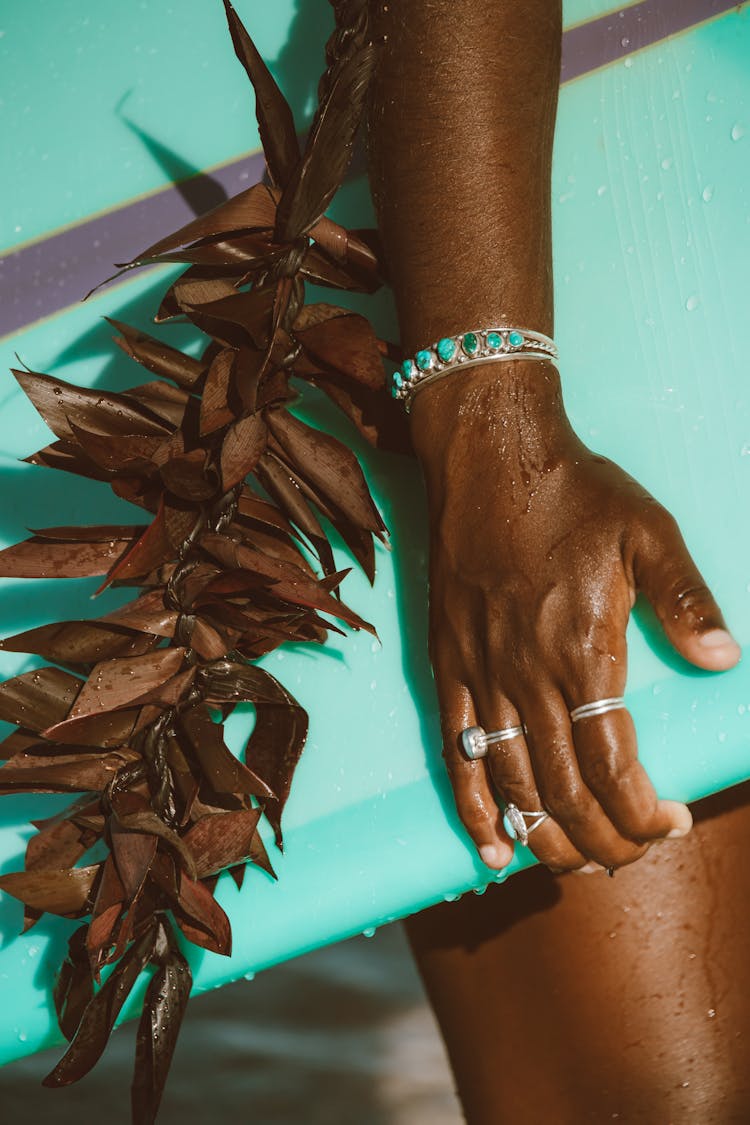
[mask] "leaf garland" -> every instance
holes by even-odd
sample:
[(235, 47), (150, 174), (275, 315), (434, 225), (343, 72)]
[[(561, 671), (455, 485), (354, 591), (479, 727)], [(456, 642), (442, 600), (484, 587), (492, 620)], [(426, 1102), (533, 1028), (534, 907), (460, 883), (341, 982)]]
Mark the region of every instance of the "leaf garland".
[[(251, 81), (271, 185), (256, 184), (143, 251), (122, 269), (160, 262), (183, 262), (187, 267), (161, 299), (155, 321), (185, 317), (209, 338), (197, 359), (132, 326), (110, 319), (117, 345), (154, 379), (118, 393), (79, 387), (47, 374), (20, 369), (13, 373), (56, 439), (24, 460), (101, 481), (145, 514), (138, 525), (34, 528), (30, 538), (0, 552), (0, 577), (101, 577), (100, 585), (137, 588), (125, 606), (88, 621), (63, 619), (0, 640), (0, 650), (32, 653), (52, 663), (0, 683), (0, 718), (16, 726), (1, 748), (0, 793), (80, 793), (64, 813), (36, 822), (22, 870), (0, 876), (0, 888), (23, 902), (25, 932), (46, 912), (79, 921), (53, 991), (58, 1023), (70, 1046), (43, 1084), (57, 1087), (79, 1080), (94, 1066), (139, 975), (151, 970), (137, 1034), (131, 1117), (140, 1125), (155, 1120), (191, 986), (191, 974), (177, 937), (229, 956), (231, 924), (213, 894), (219, 872), (229, 868), (239, 888), (247, 862), (276, 877), (257, 826), (263, 814), (283, 850), (282, 816), (309, 727), (307, 713), (280, 682), (252, 662), (286, 641), (322, 644), (338, 620), (354, 629), (376, 630), (340, 600), (341, 579), (322, 518), (338, 530), (372, 583), (375, 572), (374, 540), (388, 535), (353, 451), (290, 414), (293, 375), (319, 386), (375, 446), (408, 451), (404, 416), (384, 391), (382, 361), (395, 347), (379, 340), (366, 319), (333, 304), (304, 304), (304, 282), (372, 293), (382, 283), (374, 232), (349, 232), (323, 214), (348, 166), (374, 56), (361, 0), (334, 0), (338, 25), (329, 45), (319, 105), (305, 148), (301, 152), (290, 108), (229, 1), (223, 0), (234, 49)], [(241, 700), (254, 703), (257, 719), (240, 761), (226, 746), (221, 725)], [(87, 853), (98, 843), (106, 858), (86, 863)]]

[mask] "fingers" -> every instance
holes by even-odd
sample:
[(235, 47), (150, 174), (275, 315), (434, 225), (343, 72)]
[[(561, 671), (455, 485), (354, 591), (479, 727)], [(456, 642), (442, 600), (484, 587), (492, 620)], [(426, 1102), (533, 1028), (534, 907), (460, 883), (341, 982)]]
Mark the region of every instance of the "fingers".
[[(527, 742), (533, 771), (545, 807), (577, 850), (583, 855), (605, 867), (625, 865), (636, 861), (646, 850), (652, 816), (646, 816), (638, 839), (645, 841), (637, 843), (621, 834), (611, 816), (609, 807), (601, 804), (582, 773), (576, 750), (568, 707), (559, 690), (551, 683), (546, 683), (526, 705), (520, 700), (521, 713), (526, 714)], [(619, 748), (615, 743), (614, 750), (617, 759)]]
[(641, 537), (633, 557), (633, 573), (636, 586), (643, 591), (652, 605), (671, 643), (689, 661), (708, 670), (725, 670), (735, 665), (740, 658), (741, 650), (729, 632), (721, 611), (691, 557), (676, 521), (667, 511), (659, 506), (657, 519)]
[(502, 817), (490, 785), (484, 760), (468, 760), (460, 746), (460, 735), (465, 728), (477, 725), (477, 718), (469, 689), (452, 675), (441, 670), (438, 661), (434, 668), (440, 706), (440, 714), (443, 743), (443, 756), (453, 789), (456, 806), (461, 820), (476, 846), (483, 862), (490, 867), (501, 870), (512, 860), (514, 844), (503, 826)]
[[(638, 759), (635, 727), (630, 713), (624, 708), (580, 719), (572, 725), (576, 755), (583, 780), (622, 836), (631, 840), (645, 843), (655, 839), (687, 834), (692, 824), (692, 817), (687, 806), (679, 802), (659, 799), (644, 767)], [(567, 700), (572, 709), (581, 700)]]
[[(489, 745), (487, 758), (491, 779), (506, 804), (513, 803), (523, 811), (540, 810), (546, 807), (538, 790), (524, 735), (520, 734), (510, 739)], [(550, 817), (533, 829), (528, 845), (538, 859), (552, 869), (567, 870), (582, 867), (587, 861), (587, 856), (575, 848), (559, 825)], [(477, 699), (480, 721), (487, 731), (497, 731), (521, 725), (521, 719), (512, 704), (500, 690), (489, 690), (486, 683), (475, 686), (474, 693)]]

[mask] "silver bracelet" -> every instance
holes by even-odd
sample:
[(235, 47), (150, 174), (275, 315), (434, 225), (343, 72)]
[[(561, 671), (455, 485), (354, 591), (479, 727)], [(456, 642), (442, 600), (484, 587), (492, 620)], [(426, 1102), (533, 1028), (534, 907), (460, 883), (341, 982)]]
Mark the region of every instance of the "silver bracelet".
[(403, 401), (406, 411), (410, 411), (412, 399), (417, 389), (454, 371), (463, 370), (480, 363), (499, 360), (532, 359), (547, 361), (556, 367), (559, 354), (554, 341), (546, 335), (529, 329), (503, 326), (470, 331), (453, 336), (442, 338), (408, 358), (391, 375), (391, 392), (394, 398)]

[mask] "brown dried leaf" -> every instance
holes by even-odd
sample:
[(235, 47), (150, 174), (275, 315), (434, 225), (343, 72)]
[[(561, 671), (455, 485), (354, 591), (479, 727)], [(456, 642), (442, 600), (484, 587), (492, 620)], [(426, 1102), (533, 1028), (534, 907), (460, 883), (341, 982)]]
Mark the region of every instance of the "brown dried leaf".
[(131, 706), (145, 697), (182, 669), (185, 652), (183, 647), (167, 647), (142, 656), (104, 661), (95, 666), (64, 722), (52, 726), (43, 732), (45, 737), (58, 738), (61, 731), (70, 721)]
[(335, 438), (309, 426), (285, 410), (267, 411), (268, 426), (295, 468), (315, 487), (328, 504), (334, 505), (352, 523), (375, 534), (382, 540), (387, 529), (374, 503), (362, 470), (354, 454)]
[(345, 312), (341, 315), (331, 317), (303, 326), (295, 327), (295, 335), (313, 361), (342, 374), (381, 394), (385, 394), (385, 372), (381, 347), (370, 322), (358, 314)]
[(43, 1085), (54, 1087), (67, 1085), (80, 1079), (92, 1068), (101, 1056), (120, 1010), (142, 970), (148, 962), (155, 946), (155, 927), (152, 926), (126, 951), (107, 980), (86, 1007), (77, 1030), (66, 1053), (53, 1070), (43, 1080)]
[(204, 704), (199, 704), (182, 712), (178, 721), (181, 729), (193, 754), (198, 761), (210, 785), (217, 793), (250, 794), (265, 798), (273, 797), (273, 790), (234, 756), (225, 744), (221, 726), (213, 722)]
[(230, 866), (246, 861), (252, 855), (252, 842), (262, 810), (258, 808), (253, 808), (204, 816), (194, 824), (184, 838), (185, 844), (192, 850), (199, 879), (219, 872)]
[(45, 374), (14, 369), (13, 373), (24, 391), (49, 427), (60, 439), (75, 440), (69, 418), (73, 418), (78, 425), (91, 431), (110, 434), (138, 433), (157, 434), (165, 432), (164, 423), (148, 410), (120, 394), (107, 391), (76, 386)]
[(191, 389), (198, 383), (205, 370), (204, 365), (199, 361), (145, 333), (110, 317), (104, 318), (122, 335), (114, 340), (122, 350), (151, 372), (173, 381), (182, 388)]
[(259, 414), (251, 414), (240, 419), (229, 428), (224, 438), (221, 451), (221, 473), (223, 491), (228, 491), (254, 470), (266, 446), (267, 438), (267, 428), (263, 417)]
[(270, 176), (275, 185), (283, 187), (288, 180), (300, 157), (299, 149), (293, 117), (290, 108), (229, 0), (223, 1), (235, 52), (253, 85), (256, 97), (256, 112), (260, 137)]
[(95, 663), (103, 659), (139, 655), (145, 653), (157, 643), (158, 638), (141, 633), (135, 633), (121, 627), (108, 626), (98, 621), (77, 620), (46, 625), (19, 633), (0, 641), (0, 650), (33, 653), (53, 661), (71, 664), (86, 664)]
[[(228, 918), (209, 890), (200, 882), (189, 878), (183, 870), (180, 877), (179, 908), (195, 926), (191, 927), (192, 933), (190, 940), (213, 952), (219, 953), (227, 956), (231, 956), (231, 930)], [(178, 924), (185, 930), (183, 922), (176, 913)]]
[(277, 846), (281, 849), (283, 844), (281, 818), (290, 791), (293, 774), (305, 744), (308, 728), (308, 717), (306, 712), (279, 683), (279, 687), (288, 704), (257, 704), (256, 709), (256, 723), (246, 748), (246, 760), (273, 790), (277, 797), (264, 803), (264, 812), (275, 833)]
[[(211, 533), (203, 536), (201, 546), (227, 566), (252, 571), (274, 580), (273, 595), (288, 603), (314, 608), (338, 618), (354, 628), (362, 628), (378, 637), (374, 627), (328, 593), (320, 581), (312, 581), (304, 571), (292, 564), (273, 559), (251, 548), (222, 536)], [(331, 576), (338, 584), (348, 571), (348, 569)]]
[(200, 433), (202, 437), (222, 427), (234, 419), (235, 413), (228, 404), (229, 387), (236, 353), (233, 348), (221, 350), (213, 360), (209, 368), (201, 400), (200, 417)]
[(58, 668), (47, 667), (23, 673), (0, 684), (0, 719), (16, 724), (37, 732), (62, 719), (67, 714), (83, 684), (80, 679)]
[(274, 239), (280, 242), (293, 241), (309, 230), (322, 216), (342, 181), (352, 155), (353, 144), (376, 55), (375, 45), (368, 44), (345, 60), (340, 66), (331, 86), (328, 98), (319, 109), (311, 127), (303, 156), (285, 186), (278, 205)]
[(107, 542), (58, 542), (38, 535), (0, 551), (0, 577), (54, 578), (89, 577), (105, 574), (130, 546), (132, 541), (115, 539)]
[(11, 872), (0, 876), (0, 889), (35, 909), (66, 917), (78, 917), (87, 912), (93, 883), (101, 868), (101, 863), (85, 867), (55, 870), (43, 869), (19, 872)]
[(257, 184), (224, 202), (143, 251), (130, 264), (136, 263), (201, 240), (241, 231), (270, 230), (274, 227), (276, 207), (272, 190), (262, 184)]

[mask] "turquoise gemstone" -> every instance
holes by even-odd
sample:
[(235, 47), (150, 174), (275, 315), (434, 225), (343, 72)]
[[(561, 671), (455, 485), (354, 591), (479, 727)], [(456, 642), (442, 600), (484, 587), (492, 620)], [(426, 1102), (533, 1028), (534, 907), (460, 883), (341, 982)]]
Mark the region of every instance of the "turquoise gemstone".
[(522, 345), (524, 342), (524, 337), (522, 333), (517, 331), (511, 331), (508, 338), (511, 346), (516, 347)]
[(464, 351), (468, 356), (472, 356), (478, 351), (479, 343), (477, 336), (473, 333), (466, 333), (463, 337), (462, 346)]
[(492, 350), (499, 350), (502, 346), (502, 338), (500, 334), (496, 332), (489, 332), (487, 335), (487, 346)]
[(399, 370), (393, 371), (393, 381), (396, 387), (400, 387), (403, 382), (403, 377)]
[(441, 339), (437, 344), (436, 349), (439, 359), (446, 363), (453, 359), (456, 352), (456, 344), (454, 340), (446, 337)]
[(405, 379), (410, 379), (413, 375), (415, 371), (415, 367), (414, 362), (410, 359), (406, 359), (401, 366), (401, 371)]
[(422, 371), (428, 371), (433, 365), (433, 355), (430, 351), (425, 349), (416, 353), (415, 360), (417, 367)]

